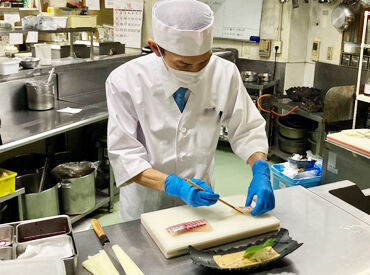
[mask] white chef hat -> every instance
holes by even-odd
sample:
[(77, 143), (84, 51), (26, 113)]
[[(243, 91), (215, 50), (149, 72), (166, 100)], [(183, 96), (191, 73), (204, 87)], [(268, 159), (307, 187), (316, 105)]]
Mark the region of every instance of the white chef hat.
[(153, 34), (155, 42), (164, 49), (182, 56), (198, 56), (203, 54), (210, 50), (212, 46), (213, 37), (212, 33), (214, 18), (213, 13), (209, 6), (201, 2), (194, 0), (165, 0), (156, 3), (153, 7), (152, 14), (152, 22)]

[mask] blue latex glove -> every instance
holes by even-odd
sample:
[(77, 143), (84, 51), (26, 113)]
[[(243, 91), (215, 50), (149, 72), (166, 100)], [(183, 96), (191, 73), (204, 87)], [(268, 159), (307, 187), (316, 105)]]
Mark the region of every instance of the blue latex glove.
[(202, 206), (208, 206), (212, 205), (216, 203), (219, 195), (214, 193), (212, 189), (203, 181), (199, 179), (188, 179), (198, 185), (207, 191), (207, 192), (198, 189), (187, 182), (184, 179), (171, 174), (166, 178), (165, 183), (164, 190), (166, 194), (172, 196), (176, 196), (182, 199), (186, 203), (191, 206), (195, 207)]
[(251, 214), (254, 216), (259, 215), (271, 210), (275, 207), (275, 200), (273, 192), (270, 181), (270, 170), (268, 165), (266, 161), (262, 160), (259, 160), (254, 163), (252, 170), (253, 172), (253, 178), (249, 187), (245, 206), (250, 206), (254, 195), (257, 195), (257, 202), (255, 207)]

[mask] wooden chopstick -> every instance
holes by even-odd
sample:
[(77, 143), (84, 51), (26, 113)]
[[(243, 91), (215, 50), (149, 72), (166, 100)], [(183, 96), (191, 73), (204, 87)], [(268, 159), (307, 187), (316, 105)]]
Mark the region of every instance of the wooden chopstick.
[[(237, 209), (237, 208), (230, 204), (220, 198), (218, 198), (218, 202), (219, 201), (224, 204), (238, 212), (242, 214), (244, 214), (243, 212)], [(185, 181), (192, 185), (193, 186), (203, 191), (204, 191), (208, 192), (207, 191), (198, 185), (186, 178), (185, 177)]]

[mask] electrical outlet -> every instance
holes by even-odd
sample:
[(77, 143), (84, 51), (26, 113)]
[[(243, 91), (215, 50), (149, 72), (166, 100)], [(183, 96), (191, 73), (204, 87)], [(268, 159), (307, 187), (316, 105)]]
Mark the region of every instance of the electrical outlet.
[(282, 50), (282, 41), (278, 40), (276, 40), (275, 42), (274, 40), (273, 47), (273, 52), (275, 52), (275, 47), (278, 47), (277, 52), (277, 54), (281, 54)]
[(328, 47), (327, 50), (327, 60), (332, 60), (333, 52), (333, 47)]

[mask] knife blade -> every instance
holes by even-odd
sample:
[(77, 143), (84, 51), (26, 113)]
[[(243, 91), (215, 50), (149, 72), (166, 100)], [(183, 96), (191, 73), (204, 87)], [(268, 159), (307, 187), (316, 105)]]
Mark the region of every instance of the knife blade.
[(112, 245), (108, 237), (105, 233), (98, 220), (96, 219), (92, 219), (91, 222), (93, 229), (97, 236), (100, 242), (112, 263), (120, 275), (124, 275), (126, 274), (119, 261), (112, 248)]

